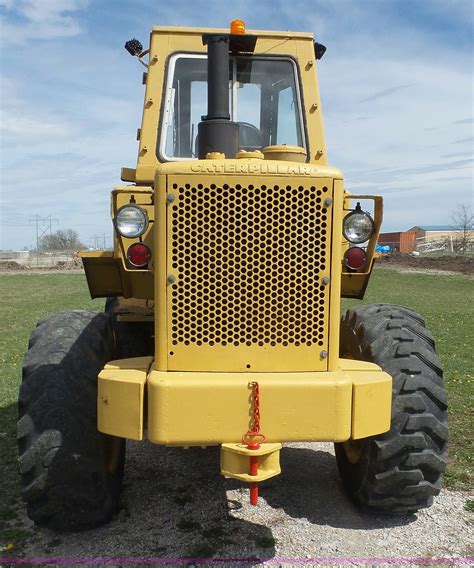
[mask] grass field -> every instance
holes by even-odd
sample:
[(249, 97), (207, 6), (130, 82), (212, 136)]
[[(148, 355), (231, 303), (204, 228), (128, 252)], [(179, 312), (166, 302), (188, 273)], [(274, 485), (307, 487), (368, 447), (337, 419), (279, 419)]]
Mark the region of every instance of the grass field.
[[(388, 269), (378, 269), (373, 274), (364, 303), (387, 302), (409, 306), (422, 314), (437, 341), (437, 348), (444, 366), (446, 383), (450, 404), (450, 464), (444, 484), (452, 488), (465, 489), (472, 487), (473, 455), (472, 432), (472, 391), (473, 375), (472, 336), (474, 279), (463, 276), (395, 272)], [(15, 428), (17, 391), (20, 382), (22, 357), (27, 347), (29, 336), (38, 319), (54, 311), (77, 309), (103, 310), (104, 300), (90, 301), (84, 275), (80, 273), (62, 274), (0, 274), (0, 320), (2, 324), (0, 336), (0, 362), (2, 371), (0, 385), (0, 465), (2, 473), (2, 491), (0, 499), (0, 542), (19, 541), (28, 535), (15, 530), (14, 521), (18, 499), (19, 481), (17, 472)], [(343, 301), (345, 309), (358, 301)]]

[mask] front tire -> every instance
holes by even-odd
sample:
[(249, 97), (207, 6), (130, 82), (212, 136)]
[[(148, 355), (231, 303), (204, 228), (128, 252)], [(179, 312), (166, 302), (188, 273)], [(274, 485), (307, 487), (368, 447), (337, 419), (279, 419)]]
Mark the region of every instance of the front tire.
[(115, 357), (115, 343), (111, 320), (108, 315), (78, 310), (53, 314), (40, 321), (32, 334), (23, 365), (23, 379), (20, 389), (17, 433), (19, 449), (19, 460), (22, 477), (22, 497), (26, 501), (28, 515), (37, 525), (55, 529), (78, 530), (93, 527), (108, 521), (117, 509), (122, 483), (125, 453), (125, 440), (100, 433), (97, 429), (97, 375), (106, 363)]
[(387, 433), (364, 439), (335, 444), (337, 464), (344, 484), (350, 496), (357, 505), (384, 513), (401, 514), (411, 513), (432, 504), (433, 499), (440, 491), (441, 479), (447, 463), (446, 448), (448, 439), (447, 416), (447, 397), (443, 382), (441, 365), (435, 351), (435, 342), (420, 316), (408, 308), (384, 304), (375, 304), (348, 310), (341, 323), (341, 356), (376, 363), (393, 378), (393, 390), (391, 428)]

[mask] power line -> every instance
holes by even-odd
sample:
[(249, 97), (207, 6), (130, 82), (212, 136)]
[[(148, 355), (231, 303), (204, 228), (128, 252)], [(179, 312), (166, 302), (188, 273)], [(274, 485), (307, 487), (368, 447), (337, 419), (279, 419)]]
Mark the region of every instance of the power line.
[(36, 246), (37, 266), (39, 266), (39, 255), (40, 241), (43, 236), (49, 231), (50, 237), (52, 234), (52, 224), (59, 224), (59, 220), (51, 218), (51, 214), (47, 217), (40, 217), (37, 213), (34, 218), (30, 218), (29, 223), (30, 226), (35, 224), (36, 228)]
[(97, 249), (106, 250), (107, 248), (107, 241), (110, 241), (110, 237), (106, 236), (106, 233), (102, 233), (101, 235), (96, 234), (95, 233), (92, 239), (92, 248)]

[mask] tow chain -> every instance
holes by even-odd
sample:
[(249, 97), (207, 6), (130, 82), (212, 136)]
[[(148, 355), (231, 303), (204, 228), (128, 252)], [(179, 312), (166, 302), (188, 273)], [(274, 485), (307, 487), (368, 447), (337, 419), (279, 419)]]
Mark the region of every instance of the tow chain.
[(251, 398), (252, 410), (253, 415), (252, 418), (251, 427), (248, 431), (245, 436), (254, 436), (260, 434), (260, 411), (259, 404), (260, 406), (259, 390), (259, 386), (257, 382), (250, 382), (249, 386), (252, 390), (252, 400)]
[[(260, 449), (260, 445), (265, 442), (266, 439), (264, 435), (260, 433), (260, 403), (259, 386), (257, 382), (250, 382), (248, 385), (252, 390), (251, 402), (252, 406), (252, 419), (250, 429), (242, 436), (242, 442), (247, 445), (247, 448), (251, 450), (256, 450)], [(258, 499), (258, 482), (250, 482), (250, 503), (253, 505), (257, 505)], [(258, 474), (258, 460), (257, 456), (249, 456), (249, 476), (255, 476)]]

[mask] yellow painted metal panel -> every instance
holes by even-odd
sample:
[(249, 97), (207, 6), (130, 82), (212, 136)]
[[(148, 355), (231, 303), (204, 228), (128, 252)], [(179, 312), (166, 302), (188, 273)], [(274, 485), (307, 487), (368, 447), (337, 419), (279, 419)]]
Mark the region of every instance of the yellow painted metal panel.
[(139, 357), (109, 361), (104, 367), (104, 371), (115, 370), (129, 370), (148, 371), (154, 358), (147, 356), (143, 357)]
[(155, 216), (156, 220), (155, 227), (155, 281), (154, 281), (155, 293), (155, 368), (159, 370), (167, 370), (168, 356), (167, 334), (168, 318), (167, 311), (166, 290), (168, 285), (167, 280), (167, 209), (170, 205), (166, 198), (167, 181), (167, 177), (158, 171), (155, 180)]
[(147, 377), (147, 373), (152, 361), (151, 357), (140, 358), (112, 361), (103, 368), (98, 377), (98, 430), (104, 433), (120, 437), (138, 440), (143, 440), (144, 389)]
[(363, 361), (348, 359), (340, 359), (340, 366), (350, 377), (353, 385), (352, 416), (352, 439), (360, 439), (390, 430), (392, 394), (392, 379), (390, 375), (382, 371), (376, 364)]
[[(203, 34), (216, 33), (223, 34), (230, 33), (230, 19), (228, 28), (195, 28), (183, 26), (153, 26), (152, 31), (161, 34), (170, 33), (180, 35), (194, 35), (201, 38)], [(246, 29), (246, 35), (257, 35), (264, 38), (277, 38), (281, 46), (281, 39), (302, 38), (313, 40), (314, 34), (310, 32), (304, 32), (284, 31), (278, 30), (274, 31), (268, 30), (260, 30)]]
[[(167, 290), (167, 338), (158, 333), (158, 344), (167, 341), (168, 370), (257, 372), (278, 371), (318, 371), (327, 369), (330, 285), (322, 281), (330, 276), (332, 206), (324, 203), (328, 198), (332, 204), (332, 179), (315, 177), (259, 177), (258, 181), (252, 176), (205, 176), (193, 174), (168, 177), (167, 223), (168, 233), (167, 280), (164, 288), (157, 290), (157, 296)], [(161, 193), (156, 200), (166, 199)]]
[(353, 359), (348, 359), (340, 358), (338, 364), (338, 368), (343, 370), (349, 373), (349, 375), (353, 371), (360, 371), (381, 372), (381, 368), (377, 364), (361, 360)]
[(333, 202), (332, 209), (333, 213), (332, 218), (331, 274), (330, 279), (330, 295), (328, 307), (329, 311), (329, 335), (328, 358), (328, 370), (332, 371), (337, 369), (339, 362), (340, 319), (341, 268), (341, 258), (338, 252), (341, 248), (342, 234), (342, 212), (344, 193), (343, 181), (335, 178), (334, 183)]
[(104, 251), (86, 251), (78, 253), (82, 259), (89, 290), (92, 298), (105, 297), (118, 295), (123, 293), (123, 286), (122, 277), (120, 269), (120, 261), (114, 258), (112, 252)]
[(220, 444), (224, 442), (237, 443), (249, 428), (250, 412), (250, 380), (258, 381), (260, 390), (260, 421), (261, 431), (269, 442), (316, 440), (344, 441), (350, 438), (352, 386), (349, 377), (342, 372), (300, 373), (264, 373), (251, 375), (244, 373), (217, 373), (167, 372), (151, 371), (148, 380), (148, 437), (152, 442), (164, 444), (187, 445)]
[(386, 373), (367, 373), (359, 371), (351, 372), (353, 384), (352, 429), (352, 439), (358, 439), (363, 438), (388, 431), (390, 428), (392, 393), (392, 377)]

